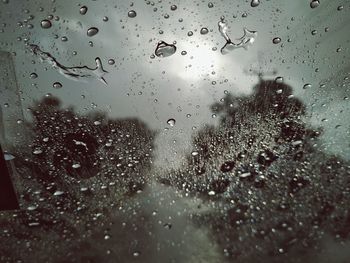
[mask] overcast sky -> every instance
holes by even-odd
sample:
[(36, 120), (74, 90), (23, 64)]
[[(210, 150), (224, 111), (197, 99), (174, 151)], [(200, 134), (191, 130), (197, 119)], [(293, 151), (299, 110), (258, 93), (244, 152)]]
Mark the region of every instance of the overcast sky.
[[(209, 8), (208, 1), (154, 1), (153, 5), (144, 1), (85, 1), (55, 0), (21, 1), (9, 0), (8, 4), (0, 2), (0, 49), (16, 53), (15, 60), (16, 73), (22, 95), (24, 108), (29, 107), (35, 99), (39, 99), (48, 93), (60, 97), (66, 106), (73, 105), (81, 114), (92, 110), (92, 102), (99, 110), (108, 111), (112, 118), (137, 117), (144, 121), (152, 128), (160, 131), (157, 150), (160, 155), (158, 162), (181, 160), (182, 150), (189, 146), (190, 137), (194, 129), (215, 121), (208, 106), (224, 97), (225, 90), (235, 95), (248, 95), (258, 80), (257, 75), (247, 74), (249, 70), (262, 70), (266, 79), (282, 76), (285, 82), (294, 88), (296, 96), (306, 102), (311, 125), (324, 127), (323, 147), (350, 159), (349, 142), (349, 130), (350, 112), (349, 101), (343, 98), (349, 96), (349, 60), (349, 1), (322, 1), (319, 7), (311, 9), (307, 0), (292, 1), (262, 0), (259, 6), (251, 8), (250, 1), (212, 1), (213, 7)], [(31, 54), (23, 43), (26, 37), (29, 43), (38, 45), (43, 51), (51, 53), (64, 66), (95, 66), (95, 57), (101, 57), (104, 68), (110, 73), (105, 75), (108, 86), (97, 80), (78, 82), (66, 78)], [(218, 30), (218, 23), (223, 15), (228, 23), (228, 34), (232, 40), (242, 37), (244, 27), (258, 32), (254, 44), (247, 50), (240, 48), (223, 55), (219, 52), (225, 41)], [(177, 51), (174, 55), (164, 58), (151, 58), (160, 40), (170, 43), (176, 42)], [(52, 20), (52, 28), (45, 29), (40, 26), (41, 21), (51, 15), (58, 17)], [(87, 37), (87, 29), (94, 26), (100, 30), (95, 36)], [(86, 15), (79, 14), (80, 6), (88, 6)], [(173, 128), (166, 123), (171, 117), (177, 121)], [(63, 87), (57, 90), (52, 87), (54, 82), (61, 82)], [(209, 34), (200, 34), (201, 27), (209, 28)], [(130, 10), (136, 11), (136, 17), (127, 17)], [(272, 40), (278, 36), (282, 41), (274, 45)], [(38, 78), (30, 79), (31, 72), (37, 72)], [(305, 91), (303, 86), (308, 83), (313, 86)], [(115, 59), (115, 65), (108, 65), (109, 59)], [(171, 5), (177, 5), (177, 10), (171, 10)], [(62, 37), (66, 37), (68, 41), (62, 41)], [(189, 30), (194, 34), (189, 37)], [(180, 51), (187, 51), (185, 56)], [(276, 69), (278, 74), (271, 74)], [(30, 16), (34, 18), (25, 22)]]

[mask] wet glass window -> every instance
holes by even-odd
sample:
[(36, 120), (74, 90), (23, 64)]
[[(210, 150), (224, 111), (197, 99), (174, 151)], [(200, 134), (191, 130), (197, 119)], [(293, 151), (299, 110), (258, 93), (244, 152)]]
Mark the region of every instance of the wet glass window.
[(346, 0), (239, 0), (136, 0), (0, 0), (0, 262), (197, 262), (210, 263), (233, 262), (320, 262), (343, 263), (350, 262), (350, 39), (350, 1)]

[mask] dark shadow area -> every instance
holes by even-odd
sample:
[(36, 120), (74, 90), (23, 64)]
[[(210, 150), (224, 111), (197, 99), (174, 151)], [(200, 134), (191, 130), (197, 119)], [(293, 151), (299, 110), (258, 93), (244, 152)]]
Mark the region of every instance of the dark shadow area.
[(0, 155), (1, 153), (0, 160), (0, 211), (3, 210), (12, 210), (20, 208), (18, 202), (17, 198), (11, 179), (8, 168), (7, 169), (6, 163), (4, 158), (4, 154), (0, 145)]
[[(305, 107), (301, 101), (293, 97), (291, 86), (271, 80), (262, 80), (254, 88), (253, 95), (242, 97), (235, 97), (229, 94), (225, 97), (223, 102), (212, 104), (212, 111), (220, 117), (219, 127), (207, 126), (193, 136), (193, 152), (188, 154), (187, 163), (181, 169), (172, 171), (169, 176), (161, 177), (159, 182), (165, 182), (189, 193), (202, 196), (214, 208), (209, 213), (194, 216), (199, 226), (208, 225), (229, 262), (320, 262), (315, 257), (322, 258), (322, 250), (326, 239), (339, 245), (348, 240), (350, 236), (350, 181), (349, 177), (350, 169), (349, 163), (336, 156), (318, 150), (318, 138), (322, 131), (308, 126), (305, 122)], [(338, 258), (333, 258), (335, 262), (340, 262)]]

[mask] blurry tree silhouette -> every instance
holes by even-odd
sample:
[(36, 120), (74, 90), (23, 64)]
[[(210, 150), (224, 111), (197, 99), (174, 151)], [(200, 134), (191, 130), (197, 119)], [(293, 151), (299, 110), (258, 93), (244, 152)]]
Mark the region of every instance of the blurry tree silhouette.
[[(155, 132), (149, 129), (144, 123), (137, 119), (111, 119), (103, 112), (93, 112), (86, 116), (82, 116), (76, 113), (73, 108), (63, 109), (58, 99), (54, 97), (46, 97), (34, 105), (31, 109), (33, 123), (26, 123), (27, 130), (32, 134), (32, 141), (28, 144), (31, 149), (30, 155), (19, 149), (14, 160), (17, 173), (21, 178), (21, 185), (16, 186), (20, 195), (20, 204), (23, 210), (13, 213), (0, 212), (0, 225), (10, 234), (11, 238), (6, 234), (0, 236), (0, 261), (11, 261), (17, 258), (25, 258), (30, 262), (46, 262), (51, 261), (68, 262), (72, 258), (77, 261), (86, 254), (94, 255), (89, 262), (103, 260), (105, 253), (105, 246), (95, 243), (93, 236), (104, 231), (123, 196), (128, 196), (142, 190), (147, 179), (152, 163)], [(29, 248), (38, 252), (29, 256), (26, 249), (19, 249), (18, 243), (24, 240), (37, 240)], [(68, 242), (74, 238), (76, 242)]]
[(275, 262), (297, 262), (298, 254), (290, 259), (290, 249), (306, 251), (311, 250), (320, 244), (316, 241), (328, 234), (339, 240), (350, 237), (350, 214), (349, 210), (350, 196), (349, 164), (336, 156), (332, 156), (317, 149), (317, 143), (321, 130), (308, 127), (303, 120), (305, 116), (305, 107), (300, 100), (293, 97), (291, 87), (283, 83), (278, 83), (272, 80), (261, 80), (254, 88), (253, 95), (242, 97), (234, 97), (228, 93), (223, 102), (212, 104), (212, 111), (221, 117), (218, 127), (206, 126), (193, 137), (193, 152), (187, 156), (187, 162), (181, 169), (172, 171), (167, 179), (168, 183), (193, 194), (200, 194), (214, 203), (215, 212), (210, 212), (197, 218), (199, 225), (209, 225), (229, 258), (233, 257), (240, 262), (260, 262), (274, 259), (265, 257), (280, 255)]

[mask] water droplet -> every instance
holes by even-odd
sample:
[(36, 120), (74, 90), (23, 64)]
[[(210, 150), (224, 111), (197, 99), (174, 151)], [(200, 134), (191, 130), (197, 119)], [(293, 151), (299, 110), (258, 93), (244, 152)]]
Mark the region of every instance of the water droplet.
[(82, 6), (79, 11), (79, 12), (81, 15), (85, 15), (86, 14), (88, 10), (87, 6)]
[(62, 88), (62, 84), (60, 82), (56, 82), (54, 83), (53, 84), (53, 88), (58, 89)]
[(105, 235), (104, 238), (106, 240), (110, 239), (110, 235)]
[(95, 121), (94, 124), (95, 125), (97, 126), (101, 124), (101, 122), (99, 121)]
[(186, 55), (188, 53), (185, 51), (181, 51), (181, 55)]
[(283, 81), (283, 77), (279, 77), (281, 76), (275, 78), (275, 82), (279, 84), (283, 83), (284, 79)]
[(211, 2), (209, 2), (208, 5), (209, 9), (210, 8), (214, 7), (213, 3)]
[(15, 155), (14, 157), (12, 154), (5, 152), (4, 153), (4, 159), (7, 161), (15, 159)]
[(31, 73), (30, 76), (31, 79), (35, 79), (39, 76), (35, 73)]
[(62, 191), (56, 190), (58, 191), (55, 191), (53, 195), (56, 196), (60, 196), (64, 194), (64, 192)]
[(136, 257), (140, 256), (141, 253), (137, 251), (136, 250), (133, 254), (134, 257)]
[(170, 9), (173, 11), (175, 11), (177, 8), (177, 6), (175, 5), (171, 5)]
[(35, 150), (34, 148), (33, 154), (38, 155), (42, 153), (42, 150), (40, 148), (36, 148)]
[(272, 42), (274, 43), (272, 44), (277, 44), (281, 42), (281, 38), (279, 37), (275, 37)]
[(108, 62), (109, 65), (114, 65), (115, 64), (115, 60), (113, 59), (109, 59)]
[(76, 163), (72, 165), (73, 170), (74, 169), (77, 169), (81, 167), (82, 166), (78, 163)]
[(338, 6), (337, 10), (339, 11), (343, 10), (344, 6), (343, 8), (343, 5), (339, 5), (341, 6)]
[(172, 224), (170, 223), (166, 223), (162, 226), (165, 226), (163, 227), (169, 230), (172, 228)]
[(27, 207), (27, 210), (31, 211), (36, 210), (38, 206), (35, 205)]
[(312, 87), (312, 85), (310, 84), (305, 84), (303, 87), (303, 89), (308, 89)]
[(87, 30), (87, 34), (90, 38), (91, 37), (95, 35), (99, 32), (98, 28), (94, 27), (92, 27)]
[(162, 41), (158, 43), (155, 51), (155, 55), (159, 57), (167, 57), (173, 55), (176, 51), (176, 46), (172, 44), (167, 44), (166, 42)]
[(193, 36), (193, 32), (191, 31), (190, 31), (186, 34), (189, 36)]
[(209, 191), (208, 194), (210, 196), (214, 196), (216, 194), (215, 191)]
[(191, 153), (192, 156), (196, 156), (200, 153), (198, 151), (194, 151)]
[(256, 7), (260, 4), (260, 0), (252, 0), (251, 3), (251, 7)]
[(171, 126), (171, 127), (175, 126), (176, 121), (174, 120), (176, 119), (169, 119), (167, 122), (167, 124)]
[(315, 8), (319, 6), (320, 4), (319, 0), (312, 0), (310, 3), (310, 7), (313, 8)]
[(201, 27), (200, 34), (204, 35), (208, 33), (210, 31), (205, 27), (203, 27), (202, 29)]
[(41, 27), (45, 29), (51, 28), (52, 24), (50, 20), (45, 20), (47, 19), (41, 21)]
[(128, 16), (129, 18), (133, 18), (137, 16), (136, 11), (132, 10), (128, 12)]

